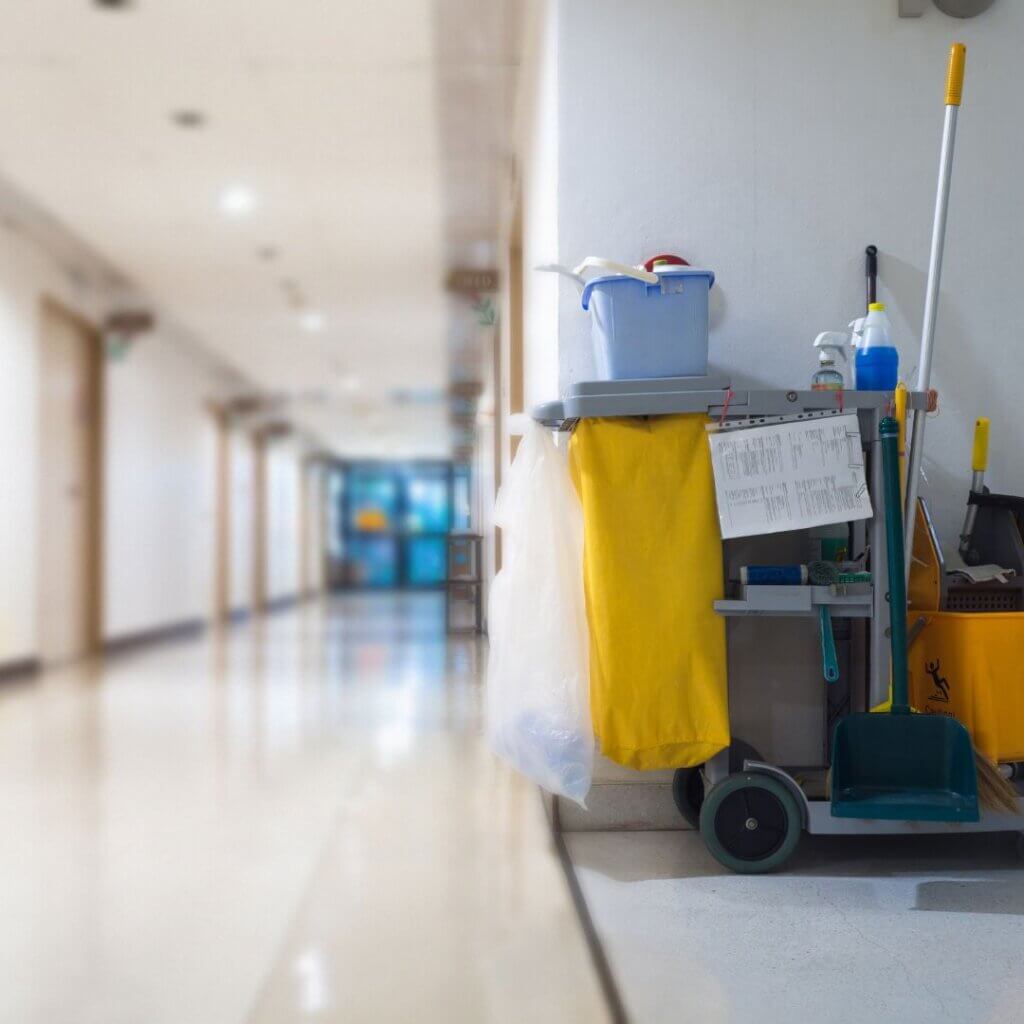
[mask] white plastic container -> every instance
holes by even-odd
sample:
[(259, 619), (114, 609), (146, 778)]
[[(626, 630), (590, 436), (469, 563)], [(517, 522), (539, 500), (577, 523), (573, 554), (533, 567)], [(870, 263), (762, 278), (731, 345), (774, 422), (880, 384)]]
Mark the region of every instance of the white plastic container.
[(855, 368), (856, 390), (889, 392), (894, 390), (898, 381), (898, 352), (892, 342), (891, 325), (882, 303), (871, 303), (866, 317), (854, 322), (854, 342), (856, 347)]

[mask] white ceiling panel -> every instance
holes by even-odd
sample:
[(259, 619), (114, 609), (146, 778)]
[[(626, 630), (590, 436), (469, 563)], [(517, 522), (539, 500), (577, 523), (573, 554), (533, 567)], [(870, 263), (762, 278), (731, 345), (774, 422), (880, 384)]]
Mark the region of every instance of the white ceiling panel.
[[(416, 410), (392, 410), (389, 396), (405, 388), (443, 388), (448, 374), (448, 313), (441, 288), (452, 245), (495, 240), (497, 183), (507, 167), (505, 109), (511, 65), (506, 20), (493, 13), (506, 5), (397, 0), (137, 0), (127, 11), (105, 11), (88, 0), (0, 0), (0, 172), (173, 313), (207, 346), (266, 390), (292, 392), (317, 388), (338, 396), (307, 416), (327, 442), (353, 452), (363, 441), (378, 449), (383, 436), (405, 452), (444, 423), (440, 411), (429, 430), (417, 429)], [(229, 218), (217, 205), (224, 189), (241, 185), (257, 199), (248, 216)], [(323, 313), (323, 330), (312, 334), (299, 326), (300, 305)], [(200, 111), (205, 125), (185, 130), (171, 119), (178, 110)], [(352, 414), (352, 380), (359, 380), (359, 400), (377, 412)]]

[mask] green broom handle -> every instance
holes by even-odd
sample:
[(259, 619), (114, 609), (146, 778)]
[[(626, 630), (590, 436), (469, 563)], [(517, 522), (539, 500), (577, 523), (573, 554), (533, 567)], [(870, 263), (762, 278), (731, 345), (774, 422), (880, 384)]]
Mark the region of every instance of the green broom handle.
[(907, 671), (907, 615), (906, 584), (904, 572), (904, 541), (899, 460), (899, 427), (895, 418), (886, 416), (882, 419), (879, 426), (883, 470), (885, 522), (886, 527), (892, 669), (892, 713), (910, 713)]

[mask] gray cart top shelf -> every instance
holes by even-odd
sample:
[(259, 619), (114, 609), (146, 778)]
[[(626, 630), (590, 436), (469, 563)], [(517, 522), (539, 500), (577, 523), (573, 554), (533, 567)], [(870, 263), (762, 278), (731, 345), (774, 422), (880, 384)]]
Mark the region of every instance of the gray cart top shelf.
[[(562, 399), (537, 405), (532, 411), (532, 419), (554, 429), (570, 431), (578, 419), (591, 417), (644, 416), (702, 412), (711, 416), (744, 417), (791, 416), (815, 412), (843, 410), (847, 411), (884, 409), (892, 399), (890, 393), (848, 390), (843, 392), (799, 390), (731, 388), (727, 378), (719, 376), (694, 378), (665, 378), (641, 380), (582, 382), (571, 385)], [(908, 396), (908, 406), (914, 409), (926, 408), (926, 395), (915, 392)]]

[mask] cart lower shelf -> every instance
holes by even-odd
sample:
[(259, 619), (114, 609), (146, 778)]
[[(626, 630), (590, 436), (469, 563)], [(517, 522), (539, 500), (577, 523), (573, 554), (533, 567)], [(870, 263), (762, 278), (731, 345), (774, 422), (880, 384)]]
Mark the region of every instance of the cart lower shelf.
[(1006, 832), (1020, 835), (1018, 850), (1024, 850), (1024, 793), (1018, 799), (1018, 814), (982, 810), (979, 821), (967, 822), (865, 819), (833, 816), (831, 800), (825, 795), (828, 772), (824, 769), (786, 769), (766, 762), (746, 760), (741, 771), (731, 772), (710, 785), (699, 769), (680, 769), (674, 791), (681, 814), (699, 829), (709, 851), (721, 864), (738, 873), (764, 873), (780, 869), (797, 848), (802, 833), (839, 836), (936, 835)]
[(714, 601), (715, 612), (725, 616), (780, 616), (785, 617), (816, 616), (821, 605), (828, 606), (832, 617), (847, 617), (868, 618), (872, 616), (873, 591), (870, 583), (833, 586), (805, 585), (801, 586), (769, 585), (740, 586), (736, 597)]

